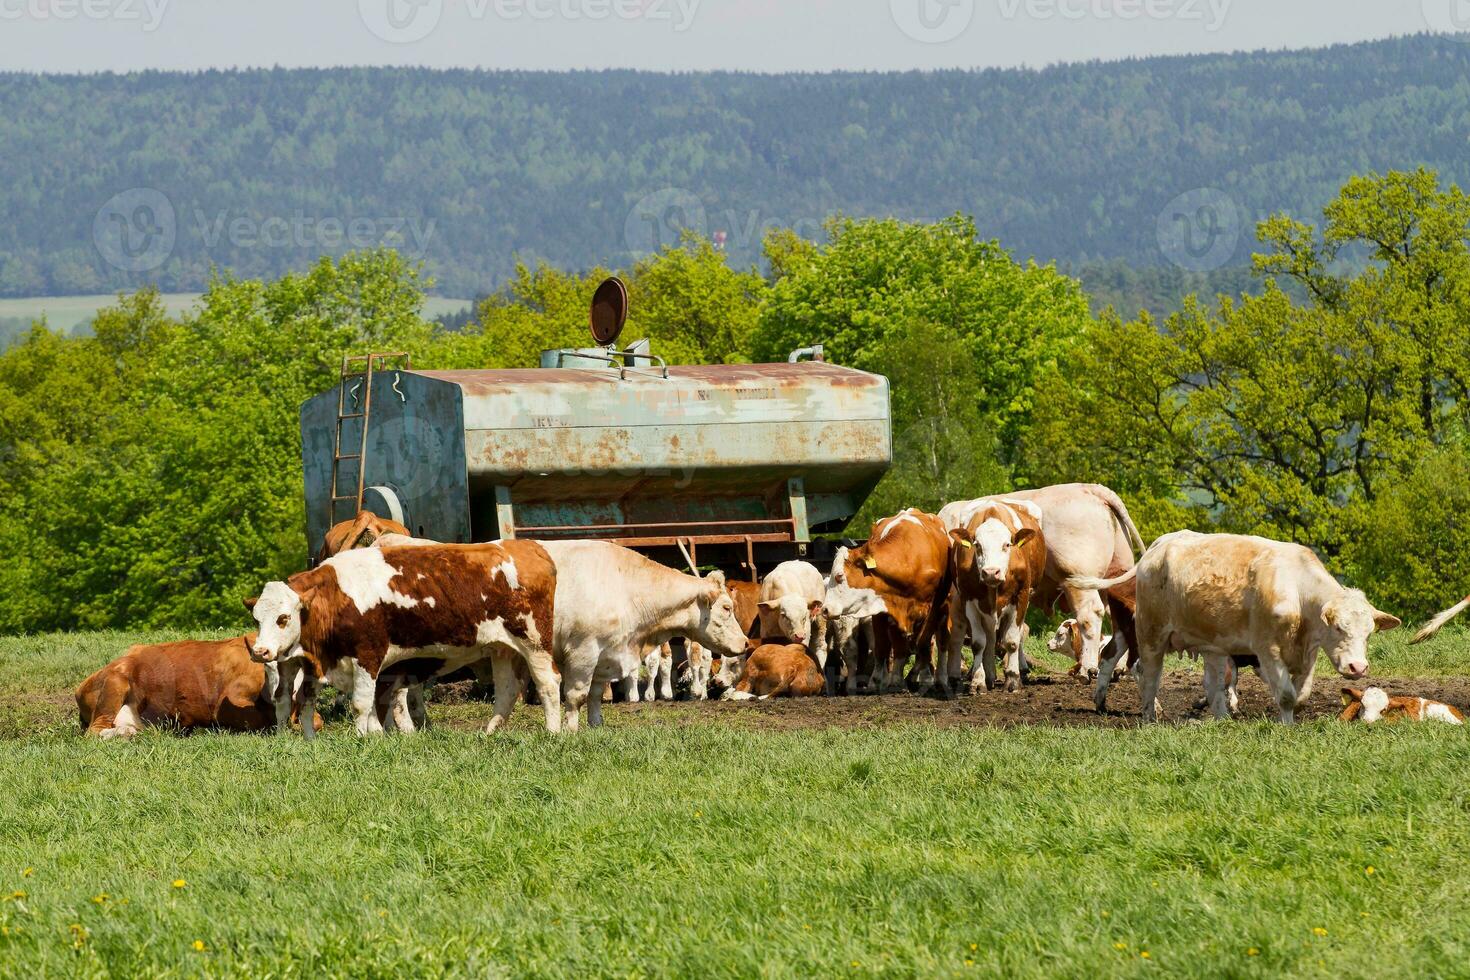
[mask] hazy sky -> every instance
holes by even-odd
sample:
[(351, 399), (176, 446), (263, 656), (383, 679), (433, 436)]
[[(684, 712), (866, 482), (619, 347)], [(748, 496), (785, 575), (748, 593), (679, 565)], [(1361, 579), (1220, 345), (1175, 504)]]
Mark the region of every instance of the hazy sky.
[(549, 69), (619, 67), (665, 70), (737, 69), (758, 71), (1012, 66), (1152, 54), (1311, 46), (1431, 30), (1470, 30), (1470, 0), (0, 0), (0, 70), (61, 71), (377, 64)]

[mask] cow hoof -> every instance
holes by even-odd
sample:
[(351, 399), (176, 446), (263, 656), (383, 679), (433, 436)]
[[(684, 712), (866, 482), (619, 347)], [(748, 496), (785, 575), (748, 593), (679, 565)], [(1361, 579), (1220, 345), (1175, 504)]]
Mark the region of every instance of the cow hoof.
[(1007, 693), (1014, 693), (1020, 690), (1022, 685), (1019, 675), (1008, 674), (1006, 678), (1006, 689)]
[(936, 685), (927, 693), (934, 699), (944, 701), (950, 701), (955, 700), (955, 694), (948, 686)]

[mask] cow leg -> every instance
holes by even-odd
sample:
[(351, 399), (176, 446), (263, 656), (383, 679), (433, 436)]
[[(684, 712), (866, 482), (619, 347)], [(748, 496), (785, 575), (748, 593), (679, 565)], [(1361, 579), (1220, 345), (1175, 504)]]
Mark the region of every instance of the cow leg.
[(1139, 688), (1142, 720), (1147, 723), (1157, 722), (1161, 709), (1157, 696), (1162, 678), (1163, 663), (1165, 650), (1162, 644), (1145, 642), (1141, 637)]
[(268, 684), (274, 671), (275, 685), (272, 693), (275, 715), (275, 729), (278, 733), (290, 731), (292, 709), (297, 679), (302, 669), (302, 662), (294, 657), (284, 661), (266, 665), (266, 678)]
[(352, 688), (350, 693), (356, 728), (359, 735), (365, 735), (384, 732), (384, 727), (376, 709), (376, 680), (354, 659), (352, 665)]
[(304, 740), (314, 741), (316, 737), (315, 724), (316, 701), (319, 686), (313, 671), (302, 669), (299, 693), (299, 704), (298, 719)]
[(1279, 722), (1290, 726), (1295, 723), (1295, 711), (1297, 704), (1297, 692), (1291, 676), (1284, 664), (1272, 653), (1264, 653), (1258, 657), (1260, 673), (1277, 703), (1279, 712)]
[(603, 725), (602, 708), (602, 697), (609, 682), (605, 679), (594, 676), (589, 688), (588, 703), (588, 723), (590, 728), (599, 728)]
[(520, 685), (516, 675), (515, 662), (512, 657), (502, 655), (491, 657), (491, 666), (494, 689), (494, 710), (485, 730), (487, 734), (492, 734), (504, 727), (509, 721), (520, 693)]
[(982, 680), (978, 686), (979, 690), (990, 690), (997, 685), (996, 663), (997, 641), (997, 618), (992, 614), (982, 611), (978, 603), (973, 603), (972, 626), (979, 651), (976, 667), (971, 676)]
[(1240, 668), (1232, 658), (1229, 662), (1229, 678), (1227, 686), (1228, 706), (1232, 715), (1238, 713), (1239, 709), (1238, 684), (1240, 677)]
[(1102, 632), (1101, 627), (1105, 606), (1099, 593), (1094, 590), (1063, 589), (1072, 608), (1083, 638), (1083, 647), (1079, 663), (1079, 674), (1085, 682), (1095, 680), (1098, 671)]
[(673, 653), (667, 644), (659, 648), (658, 677), (659, 697), (664, 700), (672, 702), (674, 698), (674, 692), (672, 679), (673, 659)]
[(642, 700), (640, 692), (640, 677), (636, 667), (633, 672), (619, 681), (624, 698), (627, 703), (638, 703)]
[[(1313, 685), (1314, 677), (1315, 658), (1308, 657), (1304, 666), (1292, 672), (1292, 678), (1296, 694), (1295, 709), (1299, 711), (1304, 708), (1310, 696)], [(1237, 678), (1239, 673), (1238, 667), (1236, 672)]]
[(1119, 663), (1129, 650), (1120, 632), (1115, 634), (1109, 645), (1102, 653), (1103, 658), (1095, 684), (1094, 697), (1095, 708), (1100, 713), (1105, 713), (1107, 695), (1111, 682), (1116, 679), (1117, 668)]
[(997, 618), (996, 630), (998, 641), (998, 651), (1004, 665), (1007, 692), (1017, 692), (1022, 684), (1022, 631), (1020, 625), (1016, 622), (1018, 610), (1013, 604), (1002, 610)]
[(411, 685), (403, 679), (394, 685), (392, 700), (391, 713), (395, 725), (400, 733), (407, 734), (413, 734), (417, 732), (417, 727), (409, 710), (409, 690)]
[(1207, 704), (1213, 717), (1220, 720), (1228, 719), (1231, 714), (1231, 706), (1229, 702), (1232, 663), (1228, 656), (1211, 654), (1204, 657), (1203, 681)]
[(416, 730), (421, 731), (426, 729), (428, 725), (426, 710), (426, 696), (425, 685), (421, 683), (416, 683), (405, 689), (407, 709), (410, 719)]

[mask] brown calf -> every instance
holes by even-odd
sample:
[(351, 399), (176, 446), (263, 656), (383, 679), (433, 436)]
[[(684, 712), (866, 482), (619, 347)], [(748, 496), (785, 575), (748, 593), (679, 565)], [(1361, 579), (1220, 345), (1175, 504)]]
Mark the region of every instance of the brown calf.
[(134, 736), (143, 725), (172, 725), (187, 730), (200, 727), (253, 732), (276, 726), (273, 683), (277, 672), (252, 661), (249, 650), (255, 639), (253, 634), (224, 641), (192, 641), (136, 646), (83, 681), (75, 693), (82, 730), (87, 734), (104, 738)]
[(371, 546), (380, 537), (386, 534), (410, 535), (408, 528), (397, 522), (380, 517), (369, 511), (363, 510), (358, 513), (354, 519), (338, 523), (327, 532), (316, 560), (320, 563), (344, 551)]
[(1365, 690), (1342, 687), (1343, 709), (1339, 716), (1340, 721), (1360, 720), (1367, 724), (1380, 720), (1392, 722), (1401, 721), (1438, 721), (1455, 725), (1464, 724), (1463, 713), (1450, 705), (1420, 697), (1391, 697), (1380, 688), (1372, 687)]
[(731, 700), (747, 700), (774, 697), (808, 697), (822, 695), (825, 689), (823, 672), (809, 655), (805, 644), (767, 644), (758, 648), (747, 661), (740, 679), (725, 697)]

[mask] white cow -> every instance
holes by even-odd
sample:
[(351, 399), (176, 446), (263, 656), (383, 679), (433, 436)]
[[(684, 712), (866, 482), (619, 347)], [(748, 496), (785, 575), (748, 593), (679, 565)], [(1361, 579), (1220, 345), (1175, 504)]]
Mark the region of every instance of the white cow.
[(821, 669), (825, 669), (827, 655), (826, 618), (820, 614), (826, 594), (826, 584), (820, 571), (808, 562), (793, 559), (776, 566), (762, 581), (760, 589), (759, 614), (761, 639), (778, 639), (804, 644)]
[(1136, 577), (1140, 697), (1145, 721), (1156, 721), (1159, 710), (1157, 699), (1164, 657), (1168, 651), (1189, 651), (1206, 657), (1207, 694), (1214, 717), (1229, 717), (1230, 656), (1256, 656), (1260, 672), (1277, 702), (1282, 723), (1291, 724), (1310, 693), (1318, 650), (1322, 650), (1345, 678), (1358, 679), (1368, 674), (1367, 641), (1372, 632), (1399, 627), (1400, 620), (1374, 608), (1361, 591), (1343, 588), (1307, 547), (1256, 537), (1178, 531), (1159, 538), (1130, 571), (1112, 580), (1082, 579), (1067, 583), (1073, 589), (1107, 589)]
[(553, 657), (562, 674), (566, 731), (577, 731), (580, 706), (587, 705), (589, 726), (602, 724), (602, 693), (608, 683), (635, 673), (646, 651), (680, 635), (722, 654), (737, 655), (746, 645), (721, 571), (700, 578), (673, 570), (621, 546), (605, 541), (542, 541), (557, 569), (554, 617)]

